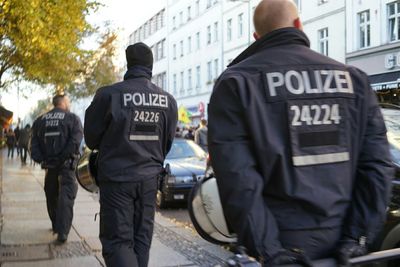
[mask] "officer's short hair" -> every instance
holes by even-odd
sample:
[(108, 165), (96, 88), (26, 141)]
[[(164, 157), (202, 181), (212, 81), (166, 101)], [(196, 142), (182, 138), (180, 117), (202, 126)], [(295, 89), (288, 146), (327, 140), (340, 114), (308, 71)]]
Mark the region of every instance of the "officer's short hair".
[(207, 120), (205, 119), (201, 119), (200, 124), (204, 126), (208, 125), (207, 124)]
[(66, 95), (64, 94), (58, 94), (54, 96), (52, 100), (52, 103), (55, 107), (59, 105), (63, 100)]

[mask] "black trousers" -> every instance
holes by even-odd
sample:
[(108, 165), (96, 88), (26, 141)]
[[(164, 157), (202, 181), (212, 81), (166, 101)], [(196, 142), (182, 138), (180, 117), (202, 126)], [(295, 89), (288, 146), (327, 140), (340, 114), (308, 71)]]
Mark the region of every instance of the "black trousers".
[(127, 182), (123, 183), (111, 182), (100, 182), (100, 240), (102, 244), (102, 251), (105, 262), (108, 267), (146, 267), (148, 263), (153, 231), (157, 185), (157, 179), (153, 178), (139, 182)]
[(14, 155), (14, 150), (15, 146), (13, 145), (7, 145), (8, 149), (8, 157), (10, 157), (10, 154), (12, 159)]
[(27, 157), (27, 153), (28, 147), (26, 146), (20, 146), (21, 152), (20, 150), (21, 154), (21, 162), (25, 164), (26, 162)]
[(73, 207), (78, 188), (74, 170), (65, 166), (58, 168), (51, 168), (46, 170), (44, 190), (45, 190), (46, 200), (48, 213), (52, 223), (52, 228), (54, 232), (61, 234), (68, 234), (72, 225), (73, 213)]

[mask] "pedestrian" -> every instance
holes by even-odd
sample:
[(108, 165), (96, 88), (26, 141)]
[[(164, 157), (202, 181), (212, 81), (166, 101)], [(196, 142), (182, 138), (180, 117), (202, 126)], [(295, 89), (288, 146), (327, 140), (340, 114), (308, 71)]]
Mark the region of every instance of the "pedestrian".
[(200, 127), (195, 131), (194, 140), (201, 148), (207, 152), (208, 152), (208, 142), (207, 137), (208, 131), (207, 124), (207, 120), (203, 119), (201, 119), (200, 123)]
[(19, 147), (21, 151), (21, 161), (22, 165), (26, 165), (27, 154), (28, 148), (30, 141), (31, 133), (31, 129), (30, 124), (27, 124), (21, 131), (20, 129), (19, 143)]
[(51, 220), (53, 233), (57, 233), (57, 243), (63, 243), (67, 240), (69, 232), (71, 228), (73, 216), (73, 207), (78, 188), (75, 173), (75, 169), (79, 155), (79, 146), (83, 137), (83, 131), (81, 122), (78, 116), (70, 111), (70, 102), (68, 96), (59, 94), (53, 97), (54, 108), (35, 120), (32, 127), (31, 148), (31, 156), (34, 161), (40, 163), (46, 172), (44, 186), (48, 213)]
[(186, 135), (183, 137), (186, 139), (194, 141), (192, 140), (194, 140), (194, 136), (192, 127), (188, 127), (188, 131)]
[(124, 77), (124, 81), (98, 89), (91, 104), (87, 109), (85, 115), (84, 131), (86, 144), (89, 148), (98, 150), (98, 177), (100, 193), (100, 240), (102, 244), (102, 252), (106, 265), (110, 267), (138, 266), (143, 267), (147, 266), (149, 258), (149, 253), (152, 237), (155, 209), (158, 176), (164, 172), (163, 164), (166, 155), (170, 149), (175, 135), (177, 120), (177, 103), (171, 95), (151, 82), (153, 61), (152, 50), (142, 42), (127, 47), (126, 52), (127, 65), (128, 69)]
[(311, 50), (309, 41), (302, 29), (295, 4), (290, 0), (262, 0), (254, 11), (255, 42), (235, 59), (219, 78), (214, 88), (209, 105), (209, 144), (211, 161), (216, 176), (225, 217), (229, 226), (237, 235), (239, 244), (246, 247), (249, 254), (264, 262), (264, 266), (299, 263), (310, 267), (310, 260), (335, 256), (341, 264), (346, 265), (349, 258), (365, 254), (379, 232), (385, 220), (393, 171), (384, 121), (374, 92), (371, 88), (366, 74), (354, 67), (345, 65)]
[(17, 157), (20, 156), (21, 152), (20, 154), (21, 150), (19, 144), (20, 131), (19, 124), (19, 122), (17, 126), (14, 130), (16, 140), (15, 147), (17, 151)]
[(10, 128), (9, 128), (6, 134), (6, 142), (8, 149), (8, 158), (13, 158), (14, 154), (14, 149), (16, 145), (16, 139), (14, 131)]

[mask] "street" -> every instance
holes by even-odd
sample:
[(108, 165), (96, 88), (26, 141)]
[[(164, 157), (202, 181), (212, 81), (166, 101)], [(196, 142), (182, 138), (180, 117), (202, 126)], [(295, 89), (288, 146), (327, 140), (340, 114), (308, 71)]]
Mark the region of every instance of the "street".
[(185, 205), (180, 205), (175, 207), (167, 209), (157, 209), (157, 212), (164, 217), (169, 219), (173, 221), (177, 224), (183, 227), (190, 228), (194, 229), (189, 216), (188, 210)]

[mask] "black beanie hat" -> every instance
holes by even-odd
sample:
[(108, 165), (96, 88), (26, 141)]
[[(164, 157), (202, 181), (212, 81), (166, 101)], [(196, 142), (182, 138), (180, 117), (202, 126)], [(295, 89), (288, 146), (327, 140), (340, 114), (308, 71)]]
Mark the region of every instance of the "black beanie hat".
[(126, 48), (126, 53), (127, 67), (129, 68), (135, 65), (138, 65), (146, 67), (152, 70), (153, 66), (153, 57), (152, 50), (145, 44), (141, 42), (130, 45)]

